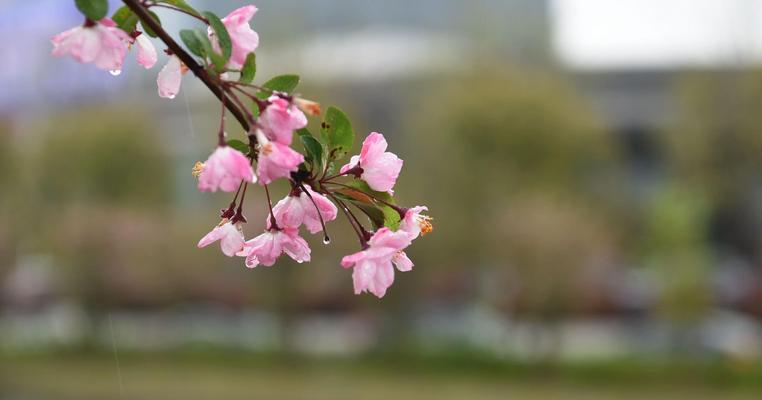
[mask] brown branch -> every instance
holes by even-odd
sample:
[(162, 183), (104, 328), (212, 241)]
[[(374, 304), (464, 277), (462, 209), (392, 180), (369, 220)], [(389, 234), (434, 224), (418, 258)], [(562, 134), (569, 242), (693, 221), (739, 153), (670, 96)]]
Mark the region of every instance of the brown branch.
[(250, 127), (244, 115), (233, 102), (228, 99), (224, 91), (214, 80), (203, 67), (196, 62), (194, 58), (183, 49), (150, 15), (145, 7), (141, 4), (140, 0), (123, 0), (124, 4), (133, 11), (144, 24), (156, 33), (156, 34), (177, 57), (193, 72), (226, 107), (237, 120), (247, 133)]

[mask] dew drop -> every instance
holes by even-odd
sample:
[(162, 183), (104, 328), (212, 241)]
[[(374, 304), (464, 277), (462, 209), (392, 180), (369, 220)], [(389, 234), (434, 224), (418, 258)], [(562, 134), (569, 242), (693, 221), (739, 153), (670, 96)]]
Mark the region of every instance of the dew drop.
[(325, 236), (324, 236), (323, 240), (323, 244), (330, 244), (331, 240), (327, 235)]
[(120, 75), (122, 71), (118, 69), (113, 69), (115, 70), (110, 70), (109, 72), (112, 76), (116, 76)]

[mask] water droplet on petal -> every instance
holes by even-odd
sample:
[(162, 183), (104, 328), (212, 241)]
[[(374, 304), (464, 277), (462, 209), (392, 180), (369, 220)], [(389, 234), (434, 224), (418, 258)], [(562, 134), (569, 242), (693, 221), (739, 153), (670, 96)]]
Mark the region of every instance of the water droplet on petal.
[(326, 245), (330, 243), (331, 241), (331, 240), (327, 235), (325, 236), (324, 236), (323, 240), (323, 244), (327, 244)]
[(119, 69), (113, 69), (115, 70), (110, 70), (109, 73), (114, 76), (116, 76), (120, 75), (122, 71)]

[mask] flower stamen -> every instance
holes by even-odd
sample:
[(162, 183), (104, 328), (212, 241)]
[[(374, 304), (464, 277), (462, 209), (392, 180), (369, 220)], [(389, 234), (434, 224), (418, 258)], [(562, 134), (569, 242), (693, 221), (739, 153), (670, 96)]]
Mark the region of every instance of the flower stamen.
[(194, 178), (198, 178), (203, 171), (205, 166), (204, 162), (197, 161), (194, 165), (192, 169), (192, 175)]

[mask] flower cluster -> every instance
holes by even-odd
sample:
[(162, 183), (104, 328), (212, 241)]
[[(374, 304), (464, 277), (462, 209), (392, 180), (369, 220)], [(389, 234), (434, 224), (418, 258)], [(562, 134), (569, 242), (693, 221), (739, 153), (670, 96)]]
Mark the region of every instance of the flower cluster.
[[(225, 256), (244, 258), (245, 267), (272, 266), (283, 253), (297, 262), (310, 261), (311, 251), (308, 243), (300, 234), (302, 226), (311, 234), (322, 233), (325, 245), (330, 241), (325, 225), (336, 219), (341, 211), (356, 234), (360, 244), (360, 251), (342, 258), (341, 266), (351, 268), (355, 294), (369, 292), (381, 298), (394, 281), (394, 270), (411, 271), (413, 264), (404, 251), (416, 238), (433, 230), (426, 206), (407, 208), (397, 205), (393, 190), (404, 162), (388, 150), (383, 134), (372, 132), (365, 138), (360, 152), (338, 169), (341, 160), (353, 146), (355, 135), (348, 117), (336, 107), (329, 107), (324, 114), (317, 137), (308, 130), (309, 118), (323, 115), (320, 105), (295, 93), (300, 78), (294, 74), (277, 76), (260, 85), (252, 84), (256, 71), (256, 51), (260, 38), (249, 24), (257, 9), (254, 5), (242, 6), (221, 19), (211, 12), (198, 12), (183, 0), (123, 0), (125, 5), (107, 18), (107, 0), (77, 0), (76, 5), (85, 16), (84, 24), (53, 36), (53, 55), (71, 57), (118, 75), (128, 52), (135, 47), (137, 63), (149, 70), (157, 61), (157, 51), (148, 36), (158, 37), (167, 47), (168, 61), (157, 75), (158, 95), (172, 100), (179, 92), (183, 75), (189, 70), (206, 84), (220, 100), (222, 109), (216, 147), (205, 162), (197, 162), (193, 169), (200, 192), (234, 192), (232, 202), (221, 213), (221, 221), (197, 243), (200, 248), (218, 242)], [(261, 234), (246, 241), (243, 227), (247, 222), (243, 210), (247, 188), (257, 184), (263, 187), (267, 196), (269, 211)], [(181, 47), (162, 27), (154, 8), (183, 13), (203, 24), (203, 28), (181, 30), (179, 36), (186, 48)], [(233, 114), (248, 134), (243, 139), (228, 139), (225, 130), (225, 112)], [(288, 181), (292, 190), (273, 206), (268, 185), (279, 179)], [(294, 149), (295, 134), (303, 150)], [(358, 216), (368, 217), (364, 224)]]

